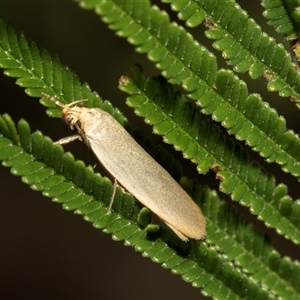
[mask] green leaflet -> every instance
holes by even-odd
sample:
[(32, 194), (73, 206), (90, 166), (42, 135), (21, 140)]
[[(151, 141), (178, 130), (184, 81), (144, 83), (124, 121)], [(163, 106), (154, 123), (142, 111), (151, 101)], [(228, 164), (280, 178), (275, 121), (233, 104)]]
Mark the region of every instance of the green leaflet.
[[(118, 188), (114, 209), (118, 210), (110, 215), (106, 214), (106, 206), (111, 194), (112, 185), (108, 180), (93, 172), (91, 168), (86, 168), (82, 162), (74, 160), (73, 156), (63, 152), (61, 146), (52, 144), (49, 138), (44, 137), (38, 132), (31, 134), (28, 124), (23, 120), (18, 123), (18, 131), (9, 116), (5, 115), (0, 118), (0, 158), (6, 166), (11, 167), (14, 174), (22, 177), (23, 181), (28, 184), (35, 190), (42, 191), (45, 196), (50, 197), (56, 202), (61, 203), (66, 210), (74, 210), (95, 226), (112, 235), (114, 240), (124, 240), (126, 245), (133, 245), (137, 251), (168, 268), (172, 269), (172, 273), (181, 274), (185, 280), (202, 289), (203, 294), (218, 298), (229, 297), (235, 299), (242, 297), (267, 299), (269, 295), (265, 292), (273, 287), (266, 284), (265, 290), (260, 290), (259, 281), (255, 280), (261, 273), (270, 274), (277, 280), (276, 287), (293, 298), (296, 292), (292, 286), (286, 282), (284, 276), (277, 271), (278, 265), (274, 265), (275, 254), (269, 242), (261, 235), (256, 233), (224, 203), (220, 201), (215, 193), (185, 180), (183, 184), (189, 189), (194, 199), (202, 205), (203, 211), (207, 217), (209, 234), (207, 241), (198, 243), (192, 242), (184, 243), (180, 246), (177, 241), (170, 239), (168, 244), (178, 247), (182, 247), (181, 251), (186, 252), (187, 257), (178, 256), (170, 246), (158, 239), (154, 240), (147, 238), (145, 232), (138, 227), (136, 223), (138, 212), (131, 196), (122, 194)], [(290, 261), (283, 260), (282, 263), (298, 271), (294, 275), (299, 274), (299, 267)], [(9, 132), (17, 132), (19, 139), (15, 144), (11, 139), (14, 135)], [(259, 261), (268, 257), (273, 258), (269, 267), (268, 260)], [(57, 161), (60, 161), (60, 171), (56, 171)], [(82, 175), (78, 182), (78, 174)], [(276, 253), (278, 262), (281, 261)], [(235, 261), (236, 266), (230, 262)], [(214, 290), (217, 283), (218, 289)], [(274, 270), (270, 271), (270, 265)], [(240, 286), (244, 287), (241, 291)]]
[[(297, 65), (298, 71), (299, 73), (299, 38), (300, 22), (299, 5), (299, 1), (291, 0), (276, 0), (272, 1), (268, 0), (265, 0), (261, 3), (265, 10), (263, 14), (268, 21), (267, 23), (271, 26), (273, 26), (277, 32), (283, 34), (290, 43), (291, 48), (291, 52), (293, 56), (294, 60)], [(276, 89), (277, 82), (276, 78), (273, 83)]]
[(300, 22), (298, 8), (299, 3), (296, 1), (271, 0), (265, 0), (260, 4), (265, 8), (264, 15), (269, 21), (268, 22), (269, 25), (274, 27), (278, 33), (284, 34), (288, 38), (297, 38), (299, 33), (299, 20)]
[[(191, 23), (193, 27), (199, 25), (204, 19), (198, 19), (199, 12), (206, 17), (204, 23), (209, 29), (206, 33), (207, 37), (216, 40), (213, 45), (217, 50), (222, 51), (229, 64), (233, 66), (236, 72), (244, 72), (249, 70), (249, 75), (253, 78), (257, 78), (264, 75), (269, 82), (268, 87), (269, 91), (278, 91), (282, 97), (292, 97), (294, 102), (298, 103), (300, 92), (300, 85), (298, 79), (298, 73), (293, 66), (291, 58), (282, 45), (275, 43), (274, 39), (270, 38), (267, 34), (262, 32), (260, 27), (233, 1), (214, 1), (204, 0), (194, 1), (187, 3), (182, 1), (164, 0), (164, 2), (171, 3), (174, 10), (178, 12), (179, 17), (184, 20), (189, 27)], [(291, 15), (286, 10), (285, 1), (276, 0), (274, 1), (263, 1), (265, 6), (269, 8), (266, 12), (267, 17), (272, 18), (272, 24), (287, 34), (294, 35), (296, 30), (291, 22)], [(195, 10), (195, 16), (184, 13), (187, 11), (191, 12)], [(293, 14), (296, 18), (297, 12), (294, 6)], [(191, 22), (194, 18), (197, 22)]]
[[(275, 178), (269, 174), (255, 162), (249, 160), (246, 151), (236, 142), (222, 134), (216, 126), (212, 125), (208, 118), (202, 115), (188, 103), (184, 97), (173, 93), (172, 89), (162, 77), (145, 79), (140, 68), (136, 66), (133, 71), (133, 78), (122, 79), (120, 88), (131, 95), (127, 100), (128, 105), (135, 108), (136, 114), (144, 117), (146, 122), (153, 125), (153, 131), (163, 136), (165, 142), (173, 144), (175, 149), (183, 152), (183, 156), (197, 164), (197, 168), (200, 173), (206, 173), (210, 167), (216, 171), (218, 177), (221, 181), (220, 190), (231, 195), (232, 199), (245, 206), (249, 206), (252, 213), (256, 215), (269, 227), (273, 227), (281, 234), (299, 244), (300, 240), (299, 220), (296, 216), (298, 212), (299, 201), (293, 202), (283, 191), (284, 185), (275, 186)], [(285, 205), (281, 204), (285, 198)]]

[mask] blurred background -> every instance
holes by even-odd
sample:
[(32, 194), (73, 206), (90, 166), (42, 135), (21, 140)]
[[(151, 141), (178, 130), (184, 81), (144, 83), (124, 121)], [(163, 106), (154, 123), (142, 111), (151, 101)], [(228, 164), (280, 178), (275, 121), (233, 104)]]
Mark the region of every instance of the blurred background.
[[(132, 248), (112, 241), (111, 236), (93, 228), (91, 224), (83, 221), (81, 216), (62, 210), (61, 206), (53, 203), (21, 182), (21, 178), (11, 175), (8, 168), (0, 167), (0, 299), (174, 299), (209, 299), (202, 296), (198, 290), (152, 261), (144, 258)], [(39, 46), (58, 56), (63, 64), (67, 65), (85, 82), (104, 99), (108, 99), (126, 115), (133, 126), (143, 127), (151, 135), (151, 128), (144, 124), (142, 119), (136, 117), (125, 104), (126, 95), (118, 90), (118, 80), (123, 73), (130, 72), (130, 67), (135, 63), (141, 64), (147, 76), (158, 75), (159, 71), (144, 55), (136, 53), (133, 47), (108, 28), (93, 11), (82, 10), (74, 1), (0, 1), (0, 17), (13, 24), (16, 29), (23, 32), (27, 38), (31, 38)], [(4, 76), (2, 71), (0, 77), (0, 114), (7, 113), (17, 122), (22, 117), (30, 123), (32, 131), (39, 130), (54, 140), (70, 135), (70, 131), (60, 119), (51, 119), (46, 116), (44, 107), (38, 104), (38, 99), (29, 97), (24, 93), (24, 89), (15, 85), (15, 79)], [(247, 73), (242, 76), (250, 83), (249, 90), (261, 93), (263, 97), (287, 119), (287, 126), (297, 131), (299, 127), (299, 115), (294, 105), (286, 98), (281, 98), (275, 93), (266, 93), (265, 79), (250, 80)], [(272, 28), (266, 27), (259, 1), (238, 1), (245, 10), (278, 41), (288, 45)], [(291, 243), (279, 237), (259, 222), (255, 222), (257, 228), (275, 237), (274, 243), (278, 251), (295, 259), (299, 257), (299, 250)], [(284, 173), (276, 166), (263, 164), (272, 172), (276, 172), (277, 183), (283, 182), (289, 186), (289, 194), (295, 198), (299, 198), (298, 181)], [(76, 143), (65, 147), (78, 158), (94, 165), (95, 159), (85, 145)], [(185, 166), (184, 173), (203, 181), (209, 182), (214, 181), (214, 173), (199, 177), (190, 162), (184, 161)], [(212, 49), (211, 44), (203, 35), (203, 27), (190, 30), (199, 42)], [(246, 219), (253, 219), (245, 208), (238, 208)], [(180, 154), (173, 151), (172, 147), (166, 147), (180, 159)], [(160, 7), (167, 10), (169, 6), (158, 2)], [(228, 68), (220, 58), (219, 65)], [(161, 143), (161, 138), (157, 136), (152, 137)], [(176, 21), (176, 14), (171, 15)], [(260, 159), (254, 154), (254, 159)], [(219, 58), (219, 53), (214, 51)]]

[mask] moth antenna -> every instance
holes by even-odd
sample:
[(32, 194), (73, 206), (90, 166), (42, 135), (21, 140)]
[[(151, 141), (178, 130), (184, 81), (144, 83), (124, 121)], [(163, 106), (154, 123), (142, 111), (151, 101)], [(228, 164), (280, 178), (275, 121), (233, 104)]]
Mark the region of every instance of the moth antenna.
[(76, 105), (78, 103), (85, 102), (89, 100), (87, 99), (80, 99), (82, 100), (77, 100), (72, 102), (69, 104), (67, 105), (70, 107)]
[(83, 99), (71, 102), (70, 104), (64, 104), (59, 101), (52, 96), (49, 95), (45, 93), (42, 93), (42, 96), (48, 99), (54, 103), (56, 105), (63, 108), (66, 106), (70, 107), (76, 105), (78, 103), (88, 101), (88, 99)]

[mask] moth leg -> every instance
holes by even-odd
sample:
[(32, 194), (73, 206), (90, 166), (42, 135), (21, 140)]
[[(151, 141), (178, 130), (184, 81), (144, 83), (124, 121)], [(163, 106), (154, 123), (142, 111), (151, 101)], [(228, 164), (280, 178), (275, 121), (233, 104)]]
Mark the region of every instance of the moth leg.
[(112, 193), (109, 206), (107, 212), (107, 214), (110, 214), (111, 213), (111, 209), (114, 201), (115, 193), (116, 195), (116, 190), (118, 183), (116, 179), (114, 178), (113, 192)]
[(110, 202), (107, 212), (107, 214), (110, 214), (111, 213), (111, 209), (113, 204), (116, 192), (117, 185), (118, 186), (119, 186), (121, 190), (121, 191), (124, 195), (126, 192), (124, 188), (118, 184), (118, 182), (116, 178), (114, 178), (114, 182), (112, 196), (111, 194)]
[(71, 135), (73, 136), (69, 136), (61, 139), (53, 143), (55, 144), (59, 144), (61, 145), (66, 144), (78, 139), (82, 141), (82, 139), (80, 135)]

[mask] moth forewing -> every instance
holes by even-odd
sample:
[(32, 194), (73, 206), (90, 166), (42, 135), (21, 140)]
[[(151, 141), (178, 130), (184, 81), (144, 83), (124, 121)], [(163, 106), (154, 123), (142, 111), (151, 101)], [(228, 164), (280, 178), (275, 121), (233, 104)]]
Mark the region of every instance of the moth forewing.
[(206, 235), (205, 220), (200, 209), (191, 198), (171, 176), (168, 172), (159, 165), (130, 135), (110, 114), (98, 108), (71, 107), (72, 103), (63, 107), (63, 118), (71, 128), (77, 129), (82, 138), (90, 147), (100, 162), (115, 179), (129, 192), (138, 200), (162, 219), (181, 239), (185, 241), (189, 238), (200, 239)]

